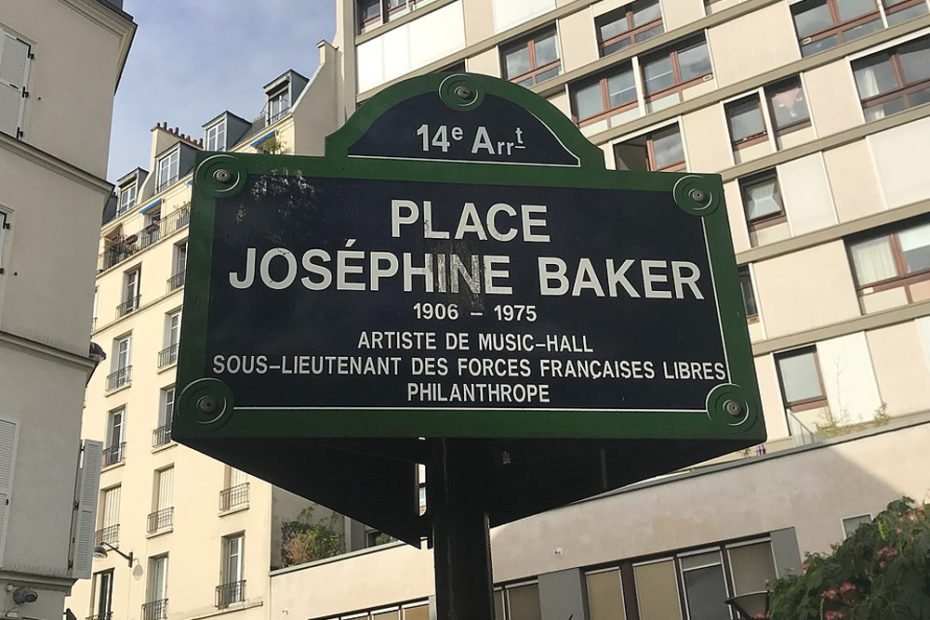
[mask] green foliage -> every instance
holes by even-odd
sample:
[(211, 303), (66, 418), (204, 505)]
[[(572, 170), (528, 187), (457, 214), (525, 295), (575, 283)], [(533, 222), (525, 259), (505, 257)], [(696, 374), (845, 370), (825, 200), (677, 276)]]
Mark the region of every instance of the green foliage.
[(918, 504), (906, 497), (892, 503), (870, 523), (862, 525), (830, 554), (812, 554), (805, 557), (804, 573), (777, 580), (771, 586), (771, 619), (777, 620), (914, 620), (930, 618), (930, 504)]
[(333, 529), (334, 523), (338, 516), (334, 513), (328, 523), (319, 520), (313, 521), (313, 506), (306, 508), (299, 513), (296, 519), (282, 522), (282, 562), (284, 567), (323, 559), (344, 553), (345, 547), (343, 537)]

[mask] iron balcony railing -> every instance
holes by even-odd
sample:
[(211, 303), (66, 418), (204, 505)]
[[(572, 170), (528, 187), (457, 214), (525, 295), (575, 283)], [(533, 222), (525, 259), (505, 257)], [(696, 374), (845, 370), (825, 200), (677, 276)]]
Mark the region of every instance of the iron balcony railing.
[(169, 293), (183, 286), (185, 282), (186, 270), (181, 270), (181, 271), (172, 275), (167, 281), (167, 289)]
[(158, 352), (157, 367), (161, 368), (177, 362), (178, 352), (178, 344), (175, 343)]
[(148, 523), (147, 532), (150, 534), (163, 531), (172, 527), (173, 523), (173, 507), (170, 507), (159, 510), (148, 515)]
[(101, 546), (104, 542), (116, 547), (118, 546), (120, 524), (107, 526), (95, 531), (95, 546)]
[(156, 428), (153, 432), (152, 447), (155, 448), (165, 445), (171, 442), (171, 423)]
[(131, 383), (131, 374), (132, 366), (130, 365), (118, 369), (107, 376), (106, 381), (106, 390), (111, 391)]
[(106, 613), (91, 615), (92, 616), (87, 616), (86, 620), (111, 620), (112, 616), (112, 612), (104, 612)]
[(174, 174), (165, 179), (161, 180), (155, 187), (155, 194), (159, 193), (177, 182), (179, 178), (178, 174)]
[(241, 484), (221, 490), (219, 496), (219, 509), (224, 512), (248, 505), (249, 500), (248, 495), (249, 483), (246, 482)]
[(122, 442), (106, 448), (102, 451), (103, 466), (113, 465), (123, 461), (125, 457), (125, 450), (126, 442)]
[(239, 581), (222, 584), (216, 587), (216, 607), (221, 609), (227, 607), (232, 604), (245, 601), (244, 593), (246, 580)]
[(116, 310), (117, 319), (130, 313), (139, 308), (141, 296), (140, 295), (136, 295), (117, 305)]
[(102, 271), (110, 268), (129, 258), (142, 249), (158, 241), (187, 226), (190, 220), (190, 204), (188, 203), (172, 212), (155, 224), (151, 224), (142, 229), (138, 234), (132, 234), (114, 239), (108, 239), (104, 252), (99, 256), (98, 265), (98, 271)]
[(267, 119), (266, 126), (269, 126), (275, 123), (290, 113), (291, 109), (292, 108), (288, 107), (273, 114), (268, 114)]
[(164, 598), (151, 601), (143, 604), (142, 607), (142, 620), (163, 620), (167, 618), (167, 607), (168, 599)]

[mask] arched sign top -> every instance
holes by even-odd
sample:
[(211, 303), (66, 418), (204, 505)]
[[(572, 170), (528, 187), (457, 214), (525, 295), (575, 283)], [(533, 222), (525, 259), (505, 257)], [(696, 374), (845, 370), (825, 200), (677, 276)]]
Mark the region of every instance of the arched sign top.
[(327, 138), (326, 149), (328, 157), (509, 165), (550, 166), (604, 170), (603, 152), (589, 142), (561, 111), (544, 99), (524, 88), (500, 79), (478, 74), (456, 73), (452, 74), (432, 74), (410, 79), (384, 90), (365, 103), (349, 120), (345, 126)]

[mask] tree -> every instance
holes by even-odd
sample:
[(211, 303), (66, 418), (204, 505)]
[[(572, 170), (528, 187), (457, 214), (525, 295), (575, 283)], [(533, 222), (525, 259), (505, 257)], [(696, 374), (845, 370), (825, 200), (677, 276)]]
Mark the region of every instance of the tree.
[(282, 562), (284, 567), (323, 559), (344, 553), (345, 546), (343, 537), (333, 529), (337, 516), (334, 512), (327, 523), (322, 520), (313, 521), (314, 508), (310, 506), (301, 511), (295, 519), (282, 522)]
[(912, 499), (905, 497), (892, 503), (870, 523), (861, 525), (841, 545), (834, 545), (830, 554), (808, 554), (803, 565), (803, 573), (776, 580), (771, 586), (771, 611), (768, 617), (778, 620), (914, 620), (930, 618), (930, 504), (916, 504)]

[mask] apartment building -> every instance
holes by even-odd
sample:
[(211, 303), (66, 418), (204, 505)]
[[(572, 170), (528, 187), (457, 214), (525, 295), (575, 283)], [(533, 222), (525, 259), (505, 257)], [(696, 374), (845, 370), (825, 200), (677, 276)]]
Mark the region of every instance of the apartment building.
[(85, 383), (99, 359), (90, 341), (93, 278), (100, 212), (113, 188), (105, 179), (114, 96), (136, 27), (131, 16), (123, 11), (121, 0), (37, 0), (30, 2), (6, 2), (0, 5), (0, 397), (0, 596), (5, 617), (60, 618), (65, 597), (75, 580), (91, 576), (92, 526), (101, 446), (91, 440), (82, 445), (80, 417)]
[[(722, 174), (769, 437), (767, 445), (707, 466), (559, 509), (491, 530), (498, 620), (733, 618), (723, 599), (763, 588), (766, 579), (797, 569), (803, 552), (825, 550), (898, 496), (927, 497), (930, 488), (921, 446), (930, 436), (930, 181), (924, 171), (930, 156), (930, 4), (923, 0), (346, 0), (337, 3), (337, 47), (343, 52), (346, 100), (358, 104), (407, 77), (435, 71), (466, 71), (499, 76), (534, 90), (573, 120), (584, 135), (603, 150), (609, 168), (633, 171), (696, 171)], [(386, 620), (425, 618), (434, 610), (431, 553), (399, 545), (272, 572), (272, 617)]]
[[(78, 617), (96, 620), (129, 619), (198, 618), (227, 613), (243, 619), (268, 617), (268, 569), (281, 565), (281, 522), (295, 519), (310, 503), (171, 441), (171, 421), (186, 264), (192, 169), (199, 150), (292, 153), (322, 153), (322, 139), (342, 121), (335, 104), (336, 64), (334, 47), (321, 43), (319, 70), (310, 78), (289, 70), (264, 86), (266, 105), (258, 118), (245, 118), (226, 110), (205, 122), (199, 135), (193, 136), (159, 122), (151, 129), (151, 156), (146, 168), (133, 169), (122, 176), (98, 226), (99, 238), (93, 339), (103, 347), (108, 358), (87, 386), (82, 433), (103, 442), (98, 514), (95, 529), (98, 551), (91, 580), (78, 584), (67, 604)], [(311, 517), (325, 522), (346, 539), (365, 534), (319, 506)]]

